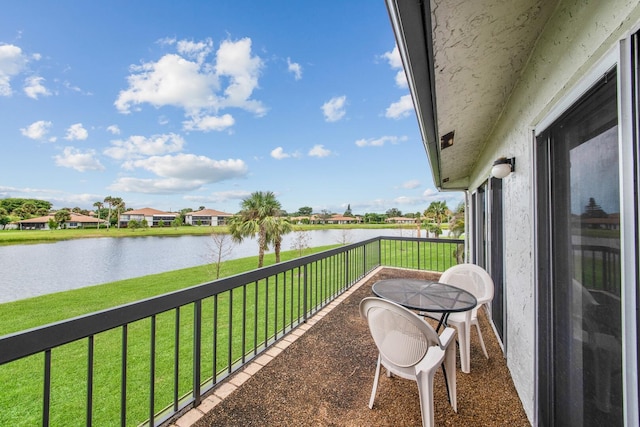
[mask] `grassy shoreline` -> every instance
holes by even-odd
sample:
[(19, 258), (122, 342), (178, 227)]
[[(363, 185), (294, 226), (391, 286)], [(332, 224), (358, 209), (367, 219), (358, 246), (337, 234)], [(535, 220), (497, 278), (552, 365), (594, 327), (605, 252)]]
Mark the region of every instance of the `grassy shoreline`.
[[(159, 236), (208, 235), (215, 232), (222, 233), (228, 233), (228, 228), (224, 226), (182, 226), (177, 228), (171, 227), (156, 227), (134, 230), (124, 228), (98, 229), (73, 229), (51, 230), (0, 230), (0, 245), (30, 244), (49, 243), (66, 240), (86, 238), (96, 238), (109, 237), (113, 238), (130, 237)], [(304, 231), (328, 229), (387, 229), (391, 228), (406, 229), (415, 229), (415, 226), (392, 224), (353, 224), (343, 225), (331, 224), (329, 225), (293, 225), (293, 231)]]
[[(0, 304), (0, 336), (28, 329), (121, 305), (202, 284), (215, 280), (215, 271), (212, 263), (197, 266), (80, 288), (48, 294)], [(220, 278), (242, 273), (257, 268), (257, 256), (221, 261)], [(299, 251), (291, 250), (281, 252), (281, 260), (285, 261), (300, 257)], [(302, 256), (323, 251), (340, 245), (333, 245), (310, 248), (303, 251)], [(266, 266), (275, 264), (275, 254), (267, 253), (264, 261)]]

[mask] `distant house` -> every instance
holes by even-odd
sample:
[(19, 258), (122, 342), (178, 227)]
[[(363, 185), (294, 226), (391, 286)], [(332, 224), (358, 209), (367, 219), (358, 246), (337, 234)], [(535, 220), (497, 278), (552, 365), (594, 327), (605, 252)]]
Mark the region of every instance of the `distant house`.
[(192, 225), (213, 226), (218, 226), (225, 225), (228, 218), (233, 216), (233, 214), (228, 213), (211, 209), (204, 209), (199, 211), (194, 212), (190, 212), (185, 215), (185, 220), (186, 224)]
[(325, 222), (327, 224), (353, 224), (361, 222), (361, 219), (357, 217), (348, 217), (341, 215), (338, 214), (334, 215), (330, 216), (332, 217), (326, 219)]
[(164, 226), (170, 226), (172, 222), (181, 214), (178, 213), (166, 212), (150, 208), (144, 208), (142, 209), (127, 211), (120, 215), (119, 224), (120, 228), (126, 228), (131, 220), (135, 220), (141, 222), (145, 219), (149, 227), (159, 226), (161, 221)]
[[(71, 219), (67, 221), (63, 224), (63, 228), (69, 229), (84, 228), (94, 228), (98, 227), (98, 224), (106, 226), (107, 221), (89, 216), (71, 213), (70, 216)], [(27, 219), (15, 222), (16, 228), (23, 230), (49, 230), (49, 220), (55, 220), (55, 215), (47, 215), (40, 217)]]
[(385, 218), (385, 223), (400, 224), (415, 224), (416, 222), (416, 218), (398, 217), (393, 217), (389, 218)]

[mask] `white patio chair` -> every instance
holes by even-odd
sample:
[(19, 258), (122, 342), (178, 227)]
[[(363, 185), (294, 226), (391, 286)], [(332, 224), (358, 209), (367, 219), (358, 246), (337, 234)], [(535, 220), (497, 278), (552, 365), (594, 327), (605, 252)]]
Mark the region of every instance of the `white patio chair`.
[(471, 325), (475, 326), (478, 333), (480, 343), (485, 356), (488, 359), (489, 358), (479, 325), (478, 320), (478, 310), (483, 306), (491, 302), (494, 294), (494, 284), (492, 279), (488, 273), (482, 268), (474, 264), (466, 263), (452, 266), (444, 272), (439, 280), (439, 282), (455, 286), (463, 289), (473, 294), (477, 300), (477, 304), (475, 308), (470, 311), (465, 312), (451, 313), (447, 320), (447, 324), (457, 329), (460, 349), (461, 369), (463, 373), (470, 373), (470, 329)]
[(411, 311), (393, 302), (375, 297), (364, 298), (360, 304), (360, 313), (367, 321), (373, 338), (379, 351), (373, 386), (368, 408), (373, 408), (377, 389), (381, 365), (386, 368), (388, 376), (394, 374), (399, 377), (417, 381), (423, 426), (430, 427), (434, 425), (433, 402), (433, 379), (435, 373), (444, 360), (445, 379), (452, 408), (457, 412), (456, 383), (455, 329), (447, 327), (439, 337), (436, 331), (427, 322)]

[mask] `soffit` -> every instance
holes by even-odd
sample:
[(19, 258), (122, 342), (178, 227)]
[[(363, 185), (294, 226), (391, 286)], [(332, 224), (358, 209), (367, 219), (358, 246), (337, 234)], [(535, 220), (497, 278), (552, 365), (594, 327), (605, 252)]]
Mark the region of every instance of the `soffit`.
[(503, 110), (523, 70), (539, 36), (557, 4), (558, 0), (431, 0), (431, 20), (435, 90), (435, 106), (438, 138), (454, 131), (454, 144), (443, 149), (438, 141), (439, 156), (430, 159), (433, 167), (439, 168), (439, 173), (434, 172), (434, 176), (441, 179), (435, 184), (442, 189), (467, 189), (472, 172), (492, 130)]

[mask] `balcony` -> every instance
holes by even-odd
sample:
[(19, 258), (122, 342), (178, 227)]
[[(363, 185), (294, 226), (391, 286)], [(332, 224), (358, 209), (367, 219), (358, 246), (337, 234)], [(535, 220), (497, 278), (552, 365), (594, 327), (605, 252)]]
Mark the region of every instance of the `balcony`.
[[(420, 411), (416, 384), (402, 379), (382, 377), (374, 410), (367, 407), (377, 352), (357, 307), (362, 298), (371, 294), (370, 284), (379, 278), (403, 275), (436, 275), (455, 263), (455, 252), (462, 241), (389, 237), (372, 239), (139, 302), (0, 338), (0, 379), (9, 385), (10, 407), (0, 407), (0, 425), (60, 425), (71, 411), (78, 424), (93, 425), (203, 426), (222, 425), (420, 425)], [(485, 360), (472, 333), (472, 374), (458, 374), (458, 414), (449, 408), (441, 373), (437, 373), (434, 396), (437, 425), (528, 425), (498, 344), (485, 317), (481, 323), (491, 359)], [(14, 383), (14, 367), (23, 370), (26, 363), (30, 376)], [(75, 378), (60, 378), (73, 365)]]

